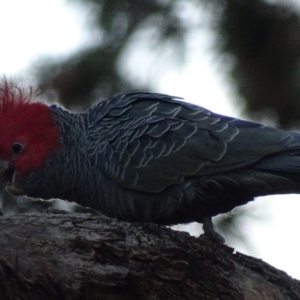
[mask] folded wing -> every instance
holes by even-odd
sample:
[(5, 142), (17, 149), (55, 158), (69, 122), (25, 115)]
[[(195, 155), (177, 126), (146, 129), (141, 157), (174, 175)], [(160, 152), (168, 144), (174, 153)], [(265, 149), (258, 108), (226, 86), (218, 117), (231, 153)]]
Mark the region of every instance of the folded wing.
[(139, 191), (155, 193), (163, 190), (168, 186), (181, 183), (191, 177), (199, 177), (232, 170), (255, 164), (261, 168), (272, 168), (279, 157), (285, 157), (296, 152), (300, 152), (300, 141), (297, 134), (281, 131), (255, 123), (240, 120), (215, 114), (201, 107), (183, 102), (177, 98), (161, 94), (143, 93), (132, 93), (108, 99), (97, 105), (87, 112), (88, 127), (87, 148), (93, 165), (97, 166), (105, 177), (116, 182), (121, 186), (125, 188)]

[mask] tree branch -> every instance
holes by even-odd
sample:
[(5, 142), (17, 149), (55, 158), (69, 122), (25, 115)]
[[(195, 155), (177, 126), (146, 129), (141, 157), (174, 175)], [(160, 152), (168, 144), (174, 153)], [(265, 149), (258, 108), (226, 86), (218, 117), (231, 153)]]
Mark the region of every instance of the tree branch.
[(88, 214), (57, 214), (36, 213), (0, 217), (0, 299), (140, 299), (262, 299), (300, 299), (300, 282), (290, 277), (286, 274), (257, 259), (237, 253), (233, 254), (233, 249), (225, 245), (219, 245), (204, 238), (194, 238), (187, 234), (151, 224), (129, 223), (99, 217)]

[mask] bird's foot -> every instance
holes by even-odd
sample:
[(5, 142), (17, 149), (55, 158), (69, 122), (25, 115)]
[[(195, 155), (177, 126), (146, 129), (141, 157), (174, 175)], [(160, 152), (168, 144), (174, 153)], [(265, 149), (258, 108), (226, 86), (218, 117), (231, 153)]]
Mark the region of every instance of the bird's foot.
[(225, 243), (225, 239), (218, 233), (214, 230), (214, 225), (213, 227), (212, 219), (210, 218), (205, 218), (203, 221), (203, 225), (204, 237), (208, 238), (208, 239), (218, 243), (220, 244), (224, 244)]

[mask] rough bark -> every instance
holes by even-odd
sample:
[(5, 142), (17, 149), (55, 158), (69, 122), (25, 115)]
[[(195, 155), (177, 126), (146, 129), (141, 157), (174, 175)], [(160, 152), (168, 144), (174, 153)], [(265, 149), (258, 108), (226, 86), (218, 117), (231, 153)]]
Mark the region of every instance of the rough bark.
[(214, 243), (204, 238), (194, 238), (185, 233), (154, 225), (122, 222), (85, 214), (58, 214), (37, 213), (0, 217), (0, 299), (122, 299), (240, 299), (285, 299), (300, 299), (300, 282), (260, 260), (234, 252), (232, 248)]

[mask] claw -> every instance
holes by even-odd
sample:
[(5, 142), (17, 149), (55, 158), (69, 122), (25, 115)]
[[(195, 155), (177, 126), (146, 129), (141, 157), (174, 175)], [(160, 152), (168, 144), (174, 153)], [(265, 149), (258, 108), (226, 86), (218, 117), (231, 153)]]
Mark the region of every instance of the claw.
[(205, 236), (210, 239), (217, 242), (218, 243), (223, 244), (225, 243), (225, 239), (218, 233), (214, 230), (214, 225), (213, 227), (212, 219), (210, 218), (205, 218), (203, 221), (203, 226), (204, 236)]

